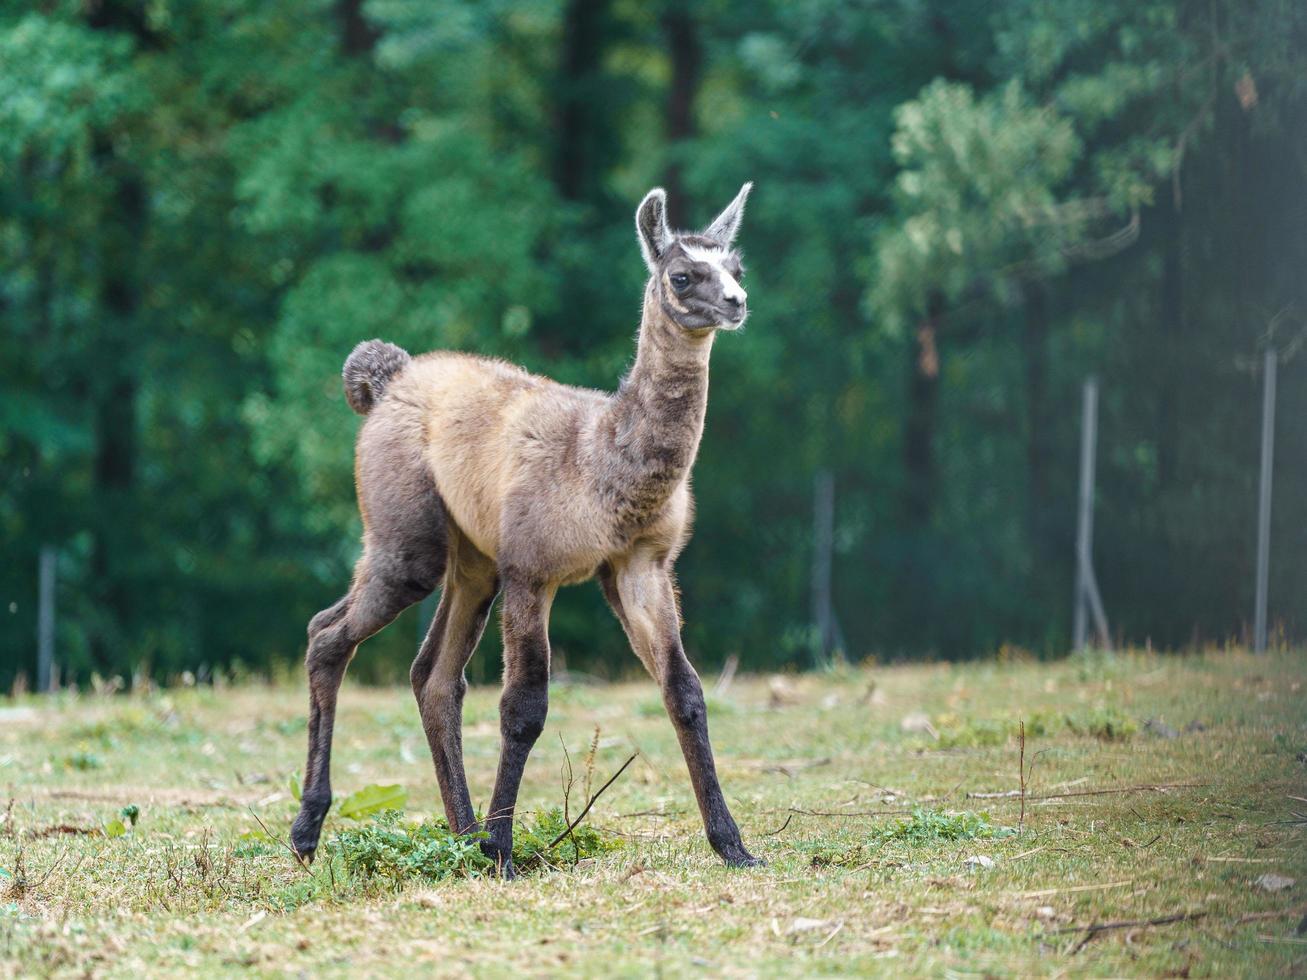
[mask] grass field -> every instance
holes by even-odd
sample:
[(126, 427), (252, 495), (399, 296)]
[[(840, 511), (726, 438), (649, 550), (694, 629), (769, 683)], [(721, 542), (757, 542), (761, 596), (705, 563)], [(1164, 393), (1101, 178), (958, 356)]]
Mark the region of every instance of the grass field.
[[(1055, 663), (851, 668), (812, 676), (740, 677), (710, 699), (710, 721), (723, 783), (748, 844), (771, 865), (747, 872), (724, 869), (706, 846), (672, 730), (650, 683), (554, 687), (549, 723), (528, 768), (521, 807), (545, 809), (561, 804), (565, 742), (577, 774), (570, 807), (575, 812), (596, 727), (595, 788), (634, 751), (640, 756), (598, 801), (586, 822), (621, 845), (598, 857), (537, 872), (514, 882), (461, 878), (394, 882), (348, 873), (341, 858), (320, 858), (309, 873), (260, 833), (258, 820), (283, 837), (296, 807), (287, 782), (303, 763), (305, 691), (291, 683), (0, 703), (0, 897), (0, 973), (133, 976), (172, 974), (426, 975), (745, 976), (990, 973), (1157, 976), (1283, 976), (1307, 971), (1307, 756), (1306, 659), (1300, 651), (1261, 657), (1225, 650), (1192, 656), (1088, 655)], [(347, 685), (337, 726), (334, 784), (341, 795), (378, 783), (405, 787), (408, 819), (440, 814), (434, 776), (410, 692)], [(467, 700), (465, 746), (474, 800), (487, 800), (499, 743), (493, 689), (474, 689)], [(1020, 790), (1018, 722), (1025, 722), (1026, 797), (988, 795)], [(361, 825), (332, 813), (325, 837)], [(1086, 926), (1182, 918), (1089, 931)]]

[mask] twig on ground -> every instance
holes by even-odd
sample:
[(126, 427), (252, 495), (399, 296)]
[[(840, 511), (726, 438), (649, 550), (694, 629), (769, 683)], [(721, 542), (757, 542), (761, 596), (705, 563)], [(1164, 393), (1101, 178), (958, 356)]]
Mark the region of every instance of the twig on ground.
[(787, 812), (794, 814), (827, 817), (849, 817), (911, 814), (913, 810), (909, 808), (855, 811), (818, 811), (791, 807), (783, 811), (767, 811), (771, 812)]
[(761, 771), (765, 773), (779, 773), (791, 778), (797, 771), (829, 765), (832, 760), (827, 757), (820, 759), (798, 763), (777, 764), (764, 767)]
[(1048, 849), (1047, 845), (1043, 845), (1024, 851), (1010, 858), (1006, 859), (1008, 863), (1014, 862), (1016, 861), (1043, 851)]
[(842, 919), (822, 941), (815, 946), (814, 949), (818, 949), (823, 947), (833, 939), (843, 928), (845, 923)]
[(248, 810), (268, 838), (280, 844), (288, 850), (302, 870), (311, 877), (313, 877), (312, 871), (306, 859), (288, 843), (272, 833), (260, 816), (250, 807)]
[(617, 814), (618, 818), (655, 817), (673, 819), (684, 815), (686, 810), (644, 810), (623, 814)]
[(787, 828), (792, 820), (794, 814), (792, 813), (787, 816), (785, 820), (776, 830), (764, 834), (761, 836), (768, 837), (777, 836)]
[(1184, 788), (1203, 788), (1208, 784), (1199, 782), (1178, 782), (1157, 784), (1141, 784), (1123, 787), (1034, 795), (1024, 795), (1020, 789), (991, 793), (966, 793), (966, 799), (988, 799), (1021, 798), (1023, 804), (1027, 801), (1038, 801), (1068, 798), (1140, 792), (1164, 792), (1171, 789)]
[(568, 837), (583, 820), (598, 799), (623, 773), (629, 766), (638, 757), (639, 753), (633, 753), (622, 765), (588, 800), (585, 806), (574, 820), (570, 821), (565, 829), (559, 834), (543, 849), (534, 854), (523, 864), (523, 868), (528, 867), (532, 861), (538, 860), (545, 861), (544, 855)]
[(1205, 910), (1170, 915), (1148, 919), (1115, 921), (1056, 929), (1045, 932), (1043, 936), (1081, 932), (1085, 933), (1078, 944), (1070, 951), (1070, 955), (1075, 955), (1095, 936), (1102, 932), (1121, 929), (1153, 927), (1204, 918), (1208, 914)]
[(600, 740), (600, 727), (597, 723), (594, 727), (594, 732), (586, 758), (585, 765), (584, 794), (588, 798), (590, 794), (596, 758)]
[(28, 835), (33, 838), (44, 838), (62, 835), (100, 836), (104, 832), (98, 827), (84, 827), (67, 824), (58, 824), (36, 829), (29, 830)]
[(1016, 893), (1019, 898), (1035, 898), (1046, 897), (1058, 894), (1071, 893), (1099, 890), (1128, 886), (1134, 883), (1133, 880), (1124, 880), (1115, 882), (1058, 888), (1053, 888)]
[[(571, 839), (574, 850), (574, 865), (579, 862), (580, 854), (580, 849), (576, 842), (570, 822), (570, 795), (574, 780), (573, 769), (569, 753), (563, 735), (559, 732), (560, 744), (563, 750), (565, 759), (565, 777), (563, 781), (563, 801), (564, 821), (568, 826), (566, 833), (567, 837)], [(597, 744), (598, 733), (597, 728), (595, 740)]]
[(1018, 836), (1023, 832), (1026, 795), (1026, 777), (1024, 760), (1025, 752), (1025, 733), (1024, 722), (1022, 719), (1019, 723), (1019, 774), (1021, 806), (1018, 827)]

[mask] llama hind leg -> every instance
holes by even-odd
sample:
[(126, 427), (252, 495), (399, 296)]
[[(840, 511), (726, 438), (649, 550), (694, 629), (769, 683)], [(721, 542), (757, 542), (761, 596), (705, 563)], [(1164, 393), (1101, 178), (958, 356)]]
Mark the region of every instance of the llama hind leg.
[(434, 578), (427, 574), (430, 585), (424, 585), (420, 567), (366, 557), (360, 562), (350, 594), (312, 619), (306, 663), (310, 693), (308, 725), (308, 750), (301, 796), (301, 807), (291, 831), (291, 845), (302, 858), (311, 860), (318, 846), (322, 824), (331, 803), (330, 758), (338, 692), (347, 667), (359, 644), (391, 622), (406, 607), (430, 594), (434, 586)]

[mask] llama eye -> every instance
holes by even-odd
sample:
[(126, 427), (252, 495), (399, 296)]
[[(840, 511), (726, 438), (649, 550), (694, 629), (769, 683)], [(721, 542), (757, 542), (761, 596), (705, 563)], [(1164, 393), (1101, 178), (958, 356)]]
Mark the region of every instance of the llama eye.
[(688, 275), (684, 274), (674, 274), (669, 277), (672, 287), (678, 291), (683, 290), (688, 287), (690, 280)]

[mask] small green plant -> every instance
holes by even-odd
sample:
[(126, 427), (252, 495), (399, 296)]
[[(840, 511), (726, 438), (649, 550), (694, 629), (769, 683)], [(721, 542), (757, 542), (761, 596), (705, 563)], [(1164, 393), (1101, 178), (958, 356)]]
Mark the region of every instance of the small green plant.
[(928, 810), (922, 807), (915, 807), (908, 818), (902, 819), (879, 831), (880, 839), (884, 841), (905, 841), (911, 843), (927, 843), (939, 841), (952, 841), (1001, 838), (1015, 834), (1015, 829), (993, 824), (987, 814), (968, 811), (959, 813), (949, 813), (942, 810)]
[(399, 811), (389, 810), (377, 815), (374, 820), (361, 826), (340, 831), (329, 842), (328, 851), (333, 858), (339, 856), (349, 873), (368, 879), (382, 879), (396, 886), (408, 879), (442, 880), (452, 877), (478, 877), (492, 870), (493, 862), (480, 850), (480, 839), (485, 835), (460, 835), (452, 833), (443, 819), (419, 824), (405, 824)]
[[(1051, 710), (1037, 710), (1024, 718), (1026, 736), (1030, 738), (1055, 736), (1063, 733), (1109, 741), (1126, 741), (1138, 733), (1138, 724), (1116, 707), (1099, 707), (1090, 710), (1067, 713)], [(928, 747), (941, 749), (994, 747), (1004, 745), (1017, 736), (1019, 719), (969, 719), (948, 712), (934, 719), (935, 737), (924, 743)]]
[(969, 812), (953, 813), (916, 807), (909, 816), (875, 830), (868, 836), (841, 844), (826, 840), (802, 842), (796, 845), (800, 851), (811, 855), (810, 862), (814, 867), (834, 867), (853, 868), (865, 865), (872, 855), (886, 844), (897, 842), (918, 845), (979, 839), (996, 839), (1010, 836), (1016, 833), (1014, 829), (992, 823), (987, 813)]
[(1098, 707), (1087, 713), (1066, 717), (1067, 728), (1079, 735), (1091, 736), (1104, 741), (1127, 741), (1139, 732), (1137, 723), (1118, 709), (1111, 707)]
[(948, 714), (937, 719), (936, 727), (938, 737), (935, 744), (937, 748), (974, 748), (1000, 746), (1006, 743), (1010, 734), (1015, 732), (1015, 724), (1000, 721), (963, 719), (956, 715)]
[(65, 767), (79, 771), (89, 771), (103, 768), (104, 763), (96, 754), (86, 751), (78, 751), (67, 756), (64, 760)]
[[(385, 810), (365, 824), (337, 832), (327, 846), (331, 858), (339, 858), (350, 873), (366, 879), (380, 879), (396, 885), (411, 879), (438, 881), (453, 877), (477, 877), (493, 872), (495, 863), (481, 852), (480, 844), (486, 834), (452, 834), (443, 818), (422, 823), (406, 822), (398, 810)], [(569, 864), (615, 850), (621, 843), (584, 824), (564, 835), (567, 825), (560, 807), (539, 814), (534, 821), (515, 823), (513, 861), (520, 870), (527, 871), (548, 865)], [(551, 843), (562, 835), (562, 839), (551, 848)]]
[(584, 824), (575, 828), (550, 850), (549, 844), (565, 831), (568, 825), (561, 808), (556, 807), (538, 814), (534, 823), (518, 822), (514, 829), (513, 861), (519, 868), (528, 868), (540, 857), (552, 864), (572, 864), (584, 859), (601, 855), (620, 847), (620, 842), (612, 838), (608, 838), (593, 828)]

